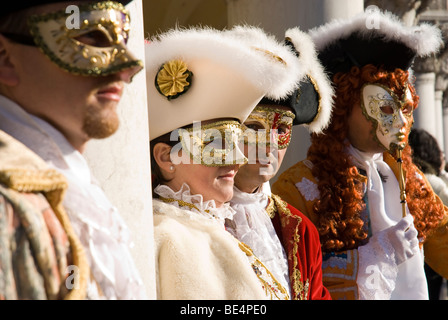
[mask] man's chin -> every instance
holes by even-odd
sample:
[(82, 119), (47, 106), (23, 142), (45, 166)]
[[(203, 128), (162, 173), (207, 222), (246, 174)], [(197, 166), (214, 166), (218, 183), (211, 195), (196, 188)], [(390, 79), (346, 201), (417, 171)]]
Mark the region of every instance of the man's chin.
[(272, 164), (264, 165), (260, 164), (259, 168), (258, 173), (261, 177), (263, 177), (264, 182), (268, 181), (275, 175), (277, 171), (273, 165)]
[(102, 121), (98, 123), (89, 122), (88, 124), (85, 124), (83, 129), (89, 138), (94, 139), (104, 139), (109, 137), (116, 133), (119, 127), (119, 123), (118, 119), (115, 121), (108, 121), (106, 122)]

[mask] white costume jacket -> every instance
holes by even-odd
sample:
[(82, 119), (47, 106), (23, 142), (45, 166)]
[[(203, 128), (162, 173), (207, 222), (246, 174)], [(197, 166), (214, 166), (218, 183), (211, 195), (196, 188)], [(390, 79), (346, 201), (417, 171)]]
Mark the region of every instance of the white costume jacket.
[[(256, 259), (251, 250), (226, 231), (224, 225), (224, 219), (232, 218), (234, 211), (226, 204), (220, 208), (216, 208), (213, 200), (204, 202), (201, 195), (190, 195), (188, 186), (184, 185), (177, 193), (165, 186), (158, 186), (154, 191), (166, 199), (175, 199), (181, 201), (171, 201), (167, 203), (159, 199), (154, 199), (153, 204), (156, 264), (157, 299), (186, 299), (190, 300), (201, 299), (211, 300), (216, 299), (224, 300), (233, 299), (260, 299), (279, 298), (287, 295), (283, 288), (279, 289), (277, 284), (268, 270)], [(193, 204), (196, 208), (192, 209), (186, 203)], [(160, 188), (164, 189), (160, 194)]]

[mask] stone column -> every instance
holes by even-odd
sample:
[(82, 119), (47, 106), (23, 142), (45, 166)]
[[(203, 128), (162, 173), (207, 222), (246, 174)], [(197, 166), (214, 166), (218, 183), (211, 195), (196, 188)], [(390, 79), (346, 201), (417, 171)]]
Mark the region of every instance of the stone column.
[(420, 73), (416, 74), (416, 80), (415, 85), (416, 91), (420, 98), (419, 102), (419, 106), (414, 112), (414, 121), (415, 119), (414, 127), (424, 129), (434, 136), (437, 137), (436, 122), (435, 90), (435, 72), (428, 72), (426, 73)]
[(448, 119), (448, 107), (443, 107), (443, 119), (444, 137), (444, 143), (443, 148), (444, 146), (444, 152), (447, 159), (448, 159)]
[[(304, 31), (311, 29), (334, 19), (339, 19), (348, 18), (357, 14), (364, 10), (364, 4), (362, 0), (279, 0), (274, 1), (270, 0), (227, 0), (228, 8), (228, 27), (238, 24), (245, 23), (261, 27), (266, 31), (278, 37), (279, 40), (284, 38), (284, 34), (286, 29), (298, 26)], [(310, 137), (308, 131), (302, 126), (295, 126), (293, 129), (292, 140), (277, 176), (270, 180), (274, 182), (282, 172), (299, 161), (303, 160), (306, 156), (307, 151), (310, 145)]]
[(444, 133), (443, 112), (443, 91), (441, 90), (436, 90), (435, 93), (435, 110), (436, 132), (436, 136), (435, 136), (442, 151), (446, 150), (445, 149), (444, 138)]
[[(134, 245), (131, 251), (146, 288), (148, 297), (153, 300), (156, 296), (153, 238), (151, 179), (149, 148), (149, 138), (145, 72), (141, 71), (134, 78), (132, 83), (127, 85), (117, 111), (121, 120), (119, 130), (109, 139), (89, 141), (85, 155), (94, 175), (99, 181), (109, 199), (118, 209), (129, 228)], [(127, 6), (131, 16), (131, 33), (128, 45), (136, 57), (144, 60), (144, 39), (142, 5), (142, 0), (135, 0)]]

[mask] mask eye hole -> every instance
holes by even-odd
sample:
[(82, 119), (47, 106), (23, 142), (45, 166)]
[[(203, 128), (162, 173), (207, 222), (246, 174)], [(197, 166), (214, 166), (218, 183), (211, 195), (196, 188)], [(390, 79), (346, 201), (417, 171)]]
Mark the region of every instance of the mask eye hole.
[(90, 46), (101, 47), (108, 47), (112, 46), (112, 42), (108, 36), (102, 31), (98, 30), (93, 30), (80, 35), (74, 38), (76, 40), (82, 43)]
[(248, 123), (244, 123), (245, 130), (246, 129), (250, 129), (256, 131), (260, 130), (265, 129), (263, 125), (261, 123), (255, 122), (246, 122)]
[(277, 128), (279, 136), (280, 135), (283, 135), (289, 133), (291, 130), (290, 126), (286, 125), (281, 125)]
[(406, 103), (402, 108), (402, 113), (405, 114), (411, 114), (413, 110), (413, 104), (411, 103)]
[(394, 107), (390, 104), (385, 104), (381, 106), (380, 109), (384, 114), (386, 114), (390, 115), (394, 113)]
[(213, 149), (225, 149), (226, 141), (221, 137), (211, 136), (203, 140), (203, 145)]

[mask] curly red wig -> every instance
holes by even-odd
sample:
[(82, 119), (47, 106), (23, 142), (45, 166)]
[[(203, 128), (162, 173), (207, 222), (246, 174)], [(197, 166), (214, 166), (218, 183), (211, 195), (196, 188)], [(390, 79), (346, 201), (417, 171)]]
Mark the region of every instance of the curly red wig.
[[(363, 182), (356, 167), (352, 166), (348, 156), (345, 152), (348, 143), (348, 118), (354, 106), (360, 106), (360, 89), (364, 83), (379, 83), (389, 87), (398, 95), (402, 95), (408, 82), (409, 73), (399, 69), (392, 72), (385, 71), (372, 65), (367, 65), (361, 68), (353, 67), (348, 73), (336, 73), (332, 79), (335, 86), (335, 101), (331, 125), (321, 134), (311, 136), (311, 145), (308, 151), (308, 158), (314, 165), (312, 171), (313, 175), (318, 179), (318, 187), (321, 195), (314, 207), (314, 211), (319, 218), (317, 225), (321, 240), (323, 251), (337, 251), (353, 249), (358, 247), (362, 241), (367, 239), (367, 231), (361, 227), (365, 224), (361, 218), (361, 212), (365, 209), (365, 204), (362, 200), (364, 194), (363, 189)], [(415, 220), (415, 225), (422, 240), (438, 224), (444, 213), (444, 207), (442, 202), (426, 184), (416, 175), (417, 167), (412, 163), (410, 146), (406, 146), (402, 153), (403, 167), (406, 172), (406, 189), (408, 206)], [(411, 85), (411, 90), (414, 100), (414, 109), (418, 104), (418, 97)]]

